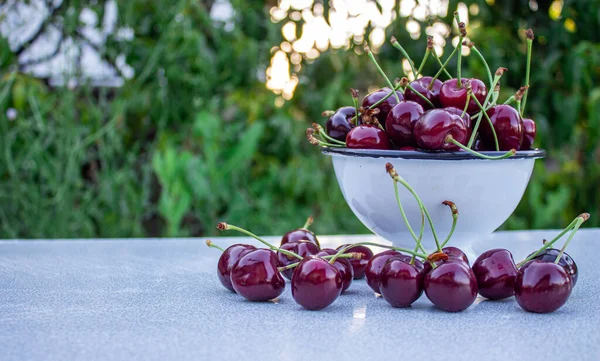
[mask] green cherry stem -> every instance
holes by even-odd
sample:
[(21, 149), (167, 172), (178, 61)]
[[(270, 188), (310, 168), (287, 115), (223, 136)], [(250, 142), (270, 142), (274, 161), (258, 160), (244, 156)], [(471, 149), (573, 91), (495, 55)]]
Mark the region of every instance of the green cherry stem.
[(429, 56), (431, 53), (433, 49), (433, 37), (431, 36), (427, 36), (427, 45), (425, 54), (418, 69), (416, 74), (415, 75), (415, 79), (417, 79), (421, 73), (424, 66), (427, 61)]
[(441, 65), (441, 67), (438, 71), (434, 76), (431, 81), (429, 85), (429, 89), (431, 89), (436, 79), (438, 79), (442, 72), (446, 70), (446, 67), (451, 59), (453, 58), (456, 53), (458, 48), (456, 46), (453, 51), (448, 57), (445, 62)]
[(521, 109), (522, 111), (522, 105), (521, 107), (522, 101), (522, 100), (527, 92), (529, 86), (525, 85), (527, 86), (520, 87), (520, 89), (516, 92), (514, 96), (513, 96), (516, 103), (517, 111), (520, 113), (518, 114), (522, 114)]
[(474, 43), (470, 43), (469, 45), (473, 44), (472, 45), (471, 48), (475, 54), (476, 54), (483, 64), (486, 70), (488, 76), (488, 80), (490, 85), (490, 89), (493, 89), (492, 85), (493, 83), (493, 79), (491, 71), (487, 62), (479, 50), (475, 45)]
[(329, 136), (322, 126), (316, 123), (312, 123), (312, 125), (318, 135), (322, 138), (324, 142), (331, 142), (332, 144), (336, 144), (344, 146), (346, 146), (346, 143), (342, 141), (336, 139)]
[[(474, 96), (472, 97), (482, 112), (483, 116), (485, 117), (489, 124), (492, 131), (492, 132), (494, 139), (496, 151), (499, 151), (499, 145), (496, 132), (492, 122), (484, 107), (481, 104), (478, 99)], [(480, 120), (479, 118), (478, 121), (476, 125), (478, 129), (478, 124)], [(475, 127), (473, 131), (475, 131)]]
[(273, 245), (251, 232), (239, 227), (232, 225), (227, 224), (229, 223), (223, 222), (218, 222), (217, 228), (222, 231), (229, 230), (233, 230), (247, 235), (257, 240), (265, 245), (270, 249), (284, 254), (293, 257), (300, 259), (304, 259), (301, 256), (291, 251), (285, 250), (277, 247)]
[[(364, 50), (375, 65), (378, 71), (386, 81), (391, 89), (394, 89), (394, 86), (390, 80), (382, 69), (377, 62), (373, 54), (368, 45), (365, 45)], [(400, 100), (398, 96), (395, 91), (392, 91), (398, 103)]]
[[(347, 254), (343, 254), (337, 257), (338, 258), (342, 258), (347, 259), (351, 258), (354, 259), (358, 259), (362, 258), (362, 254), (358, 253), (354, 253), (352, 252)], [(297, 267), (300, 264), (301, 260), (300, 262), (296, 262), (282, 267), (278, 267), (278, 271), (280, 272)], [(328, 255), (326, 256), (320, 256), (319, 258), (327, 260), (330, 260), (336, 256), (334, 255)]]
[(416, 80), (418, 73), (411, 58), (406, 51), (400, 44), (394, 36), (393, 35), (390, 39), (390, 43), (397, 49), (398, 49), (407, 60), (409, 63)]
[(515, 95), (511, 96), (502, 104), (509, 105), (515, 102), (515, 97), (513, 96)]
[(457, 222), (459, 215), (458, 208), (457, 208), (455, 203), (451, 201), (447, 200), (446, 200), (441, 204), (447, 205), (450, 209), (452, 213), (453, 221), (450, 232), (449, 233), (447, 237), (442, 244), (441, 247), (444, 247), (450, 240), (455, 230), (457, 223)]
[[(409, 231), (415, 242), (415, 243), (419, 245), (423, 235), (424, 229), (424, 212), (421, 210), (422, 221), (420, 233), (419, 237), (416, 236), (412, 227), (409, 222), (402, 205), (398, 190), (398, 182), (395, 180), (393, 180), (393, 183), (396, 200), (400, 211), (404, 221)], [(425, 250), (421, 248), (422, 251), (425, 252)], [(415, 248), (415, 252), (419, 251)]]
[(222, 252), (226, 251), (221, 247), (215, 244), (210, 240), (206, 240), (206, 244), (208, 247), (217, 249), (221, 251)]
[(463, 43), (462, 45), (463, 40), (466, 35), (466, 27), (465, 23), (459, 21), (458, 12), (455, 12), (455, 17), (458, 23), (459, 31), (460, 32), (459, 39), (457, 46), (458, 50), (457, 69), (457, 88), (460, 89), (463, 87), (461, 79), (462, 61), (462, 49)]
[(306, 131), (306, 137), (310, 144), (317, 146), (325, 147), (342, 148), (346, 147), (345, 145), (335, 144), (326, 142), (318, 139), (314, 137), (315, 130), (312, 128), (308, 128)]
[(355, 115), (353, 118), (355, 127), (356, 126), (358, 126), (359, 120), (360, 119), (359, 112), (359, 104), (358, 106), (359, 93), (357, 89), (351, 88), (350, 89), (351, 95), (353, 100), (353, 104), (355, 108)]
[(426, 254), (415, 252), (409, 249), (404, 248), (400, 247), (385, 245), (377, 243), (371, 242), (361, 242), (357, 243), (351, 244), (339, 250), (330, 261), (329, 264), (333, 264), (337, 258), (352, 248), (360, 245), (369, 246), (373, 246), (388, 249), (390, 249), (406, 253), (423, 259), (427, 258)]
[(311, 225), (313, 224), (314, 220), (313, 216), (311, 214), (307, 219), (305, 223), (302, 228), (303, 229), (308, 230)]
[(491, 107), (496, 105), (498, 99), (500, 94), (500, 84), (496, 84), (496, 85), (493, 92), (492, 99), (491, 103), (490, 103), (488, 108), (485, 109), (491, 108)]
[(442, 70), (449, 79), (453, 78), (452, 77), (452, 75), (445, 69), (444, 65), (441, 60), (434, 48), (433, 50), (432, 48), (432, 53), (434, 57), (440, 66)]
[[(473, 128), (472, 134), (467, 145), (468, 148), (472, 148), (480, 125), (481, 120), (486, 110), (483, 110), (478, 113), (477, 119)], [(492, 88), (495, 90), (498, 83), (503, 74), (507, 69), (502, 67), (500, 67), (496, 70), (494, 78), (492, 82)], [(484, 104), (488, 104), (489, 101), (492, 95), (492, 92), (488, 92), (485, 101), (484, 99)], [(476, 97), (473, 97), (476, 102), (480, 105), (480, 104)], [(492, 128), (495, 135), (495, 131), (493, 127)]]
[(463, 118), (464, 117), (466, 113), (470, 102), (471, 94), (469, 91), (467, 94), (467, 97), (465, 105), (461, 114), (461, 118)]
[[(525, 33), (526, 34), (527, 42), (527, 54), (526, 77), (526, 86), (529, 86), (530, 78), (531, 57), (532, 53), (532, 47), (534, 38), (534, 34), (532, 30), (528, 29)], [(526, 91), (524, 96), (523, 99), (523, 103), (522, 108), (520, 113), (521, 115), (522, 116), (525, 109), (527, 98), (528, 91)]]
[(589, 219), (589, 215), (588, 213), (584, 213), (584, 214), (578, 217), (572, 230), (571, 233), (561, 249), (554, 262), (556, 264), (558, 264), (565, 250), (577, 232), (582, 223)]
[(445, 139), (445, 142), (451, 143), (464, 150), (471, 154), (483, 159), (492, 160), (496, 160), (505, 159), (515, 155), (517, 150), (512, 149), (505, 153), (501, 155), (497, 156), (489, 156), (478, 152), (462, 144), (455, 139), (453, 137), (451, 134), (448, 134)]
[(393, 95), (396, 95), (396, 97), (398, 97), (396, 91), (402, 88), (403, 87), (401, 83), (399, 81), (392, 89), (392, 91), (376, 102), (370, 106), (369, 107), (368, 109), (373, 109)]
[(414, 94), (418, 96), (431, 106), (431, 108), (435, 108), (434, 104), (426, 97), (422, 94), (413, 88), (410, 84), (408, 80), (408, 78), (404, 77), (400, 80), (400, 84), (411, 90)]

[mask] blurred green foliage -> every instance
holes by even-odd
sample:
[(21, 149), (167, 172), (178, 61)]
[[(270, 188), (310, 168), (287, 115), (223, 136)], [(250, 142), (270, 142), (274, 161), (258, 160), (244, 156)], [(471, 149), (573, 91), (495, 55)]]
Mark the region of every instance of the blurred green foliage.
[[(231, 27), (208, 16), (212, 1), (128, 1), (118, 1), (118, 27), (131, 27), (136, 37), (126, 43), (109, 34), (102, 56), (111, 61), (122, 53), (136, 74), (119, 88), (96, 88), (84, 83), (74, 88), (49, 86), (45, 81), (20, 72), (17, 57), (4, 38), (0, 43), (0, 238), (190, 236), (216, 234), (215, 223), (224, 219), (262, 234), (279, 234), (302, 225), (308, 214), (316, 215), (315, 232), (344, 234), (367, 232), (346, 205), (335, 181), (330, 161), (305, 141), (304, 132), (312, 121), (324, 122), (320, 111), (352, 104), (348, 89), (353, 86), (365, 94), (368, 88), (383, 84), (369, 60), (353, 51), (328, 51), (312, 62), (304, 61), (294, 98), (280, 107), (275, 106), (276, 97), (260, 79), (269, 63), (272, 47), (282, 42), (281, 23), (271, 23), (268, 10), (274, 2), (231, 0), (234, 10)], [(560, 228), (582, 211), (592, 212), (591, 225), (600, 226), (600, 143), (600, 59), (598, 1), (565, 1), (560, 19), (549, 18), (549, 2), (538, 1), (539, 10), (532, 11), (527, 0), (465, 2), (479, 4), (479, 14), (471, 16), (471, 39), (481, 49), (493, 69), (502, 66), (509, 68), (502, 81), (502, 100), (514, 93), (524, 82), (526, 47), (522, 30), (531, 27), (536, 32), (532, 77), (527, 114), (538, 122), (537, 146), (548, 150), (549, 158), (538, 162), (525, 197), (504, 228)], [(86, 6), (102, 16), (104, 4), (70, 1), (69, 10), (59, 9), (53, 16), (62, 20), (63, 32), (77, 40), (79, 12)], [(405, 29), (407, 18), (398, 17), (387, 30), (387, 37), (394, 35), (417, 60), (423, 53), (426, 40), (413, 41)], [(383, 68), (393, 76), (402, 76), (399, 53), (386, 43), (377, 56)], [(485, 78), (485, 70), (475, 56), (464, 58), (464, 75)], [(574, 19), (575, 29), (566, 30), (565, 19)], [(425, 72), (436, 72), (435, 62), (429, 62)], [(16, 109), (17, 119), (9, 119), (8, 108)], [(450, 1), (450, 9), (457, 7), (457, 1)]]

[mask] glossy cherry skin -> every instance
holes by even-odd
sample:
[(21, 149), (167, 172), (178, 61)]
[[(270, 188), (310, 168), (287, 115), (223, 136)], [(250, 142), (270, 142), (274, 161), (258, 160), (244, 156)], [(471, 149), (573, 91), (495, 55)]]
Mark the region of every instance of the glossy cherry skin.
[(367, 283), (370, 287), (375, 293), (380, 293), (379, 286), (379, 278), (381, 270), (387, 261), (393, 257), (402, 256), (403, 254), (397, 251), (393, 250), (387, 250), (373, 256), (369, 261), (365, 269), (365, 274)]
[(232, 269), (231, 274), (231, 282), (235, 291), (250, 301), (265, 301), (273, 299), (279, 296), (283, 291), (285, 287), (285, 281), (277, 269), (278, 265), (278, 261), (275, 252), (267, 249), (257, 249), (246, 254), (238, 260)]
[(473, 272), (477, 280), (479, 294), (484, 297), (491, 300), (498, 300), (510, 297), (514, 295), (514, 289), (515, 281), (518, 271), (511, 252), (505, 249), (491, 249), (481, 254), (474, 263), (472, 267)]
[(375, 126), (370, 124), (362, 124), (351, 129), (346, 138), (346, 144), (347, 148), (364, 149), (391, 149), (391, 145), (390, 140), (386, 132)]
[[(375, 116), (381, 124), (385, 127), (385, 123), (387, 116), (390, 111), (398, 102), (393, 94), (380, 104), (373, 108), (375, 109), (379, 109), (379, 113)], [(377, 90), (368, 94), (363, 100), (362, 105), (365, 109), (376, 103), (391, 92), (391, 88), (385, 87)], [(396, 92), (400, 101), (404, 100), (404, 96), (401, 92), (397, 91)]]
[(315, 234), (311, 231), (303, 228), (292, 230), (283, 235), (282, 239), (280, 243), (280, 247), (287, 243), (291, 242), (295, 242), (305, 240), (315, 244), (320, 248), (319, 242)]
[(522, 118), (523, 126), (523, 140), (521, 146), (521, 150), (528, 150), (532, 149), (533, 143), (535, 139), (536, 135), (536, 123), (532, 119), (528, 118)]
[(381, 270), (379, 278), (379, 288), (382, 296), (392, 307), (408, 307), (422, 295), (425, 275), (421, 262), (416, 259), (414, 265), (410, 265), (410, 257), (404, 259), (397, 257), (391, 257), (384, 265)]
[(353, 126), (352, 121), (356, 114), (356, 108), (351, 106), (341, 107), (342, 108), (337, 109), (333, 115), (329, 117), (326, 123), (326, 130), (327, 134), (333, 138), (341, 141), (345, 141), (347, 134)]
[[(577, 266), (575, 262), (571, 256), (564, 252), (560, 259), (558, 265), (562, 266), (565, 270), (571, 277), (573, 282), (573, 288), (577, 283), (578, 275), (578, 271)], [(545, 262), (551, 262), (553, 263), (560, 252), (560, 250), (552, 248), (548, 248), (533, 258), (533, 259), (538, 260)]]
[(234, 244), (226, 249), (221, 255), (218, 261), (217, 267), (218, 273), (218, 278), (222, 285), (226, 288), (230, 290), (235, 292), (231, 283), (231, 271), (236, 262), (242, 257), (246, 254), (256, 249), (254, 246), (245, 244)]
[[(466, 112), (463, 117), (463, 111), (464, 110), (456, 108), (452, 107), (447, 107), (442, 109), (454, 115), (457, 115), (464, 122), (467, 129), (471, 130), (473, 125), (472, 123), (471, 116), (467, 113)], [(471, 133), (470, 130), (469, 133)]]
[(386, 120), (386, 132), (397, 147), (408, 146), (417, 146), (413, 136), (413, 131), (414, 125), (424, 112), (423, 106), (413, 101), (402, 101), (394, 106), (389, 113)]
[(458, 312), (466, 309), (475, 301), (478, 291), (476, 278), (472, 270), (464, 261), (456, 259), (450, 259), (428, 273), (427, 273), (424, 280), (424, 289), (426, 294), (429, 299), (436, 307), (449, 312)]
[[(442, 248), (442, 252), (447, 255), (449, 259), (457, 259), (462, 261), (466, 263), (467, 266), (471, 265), (470, 264), (468, 258), (464, 252), (458, 248), (456, 247), (451, 246), (447, 246), (447, 247)], [(426, 273), (430, 272), (432, 268), (430, 262), (425, 262), (424, 265), (425, 273)], [(435, 263), (437, 264), (435, 265), (440, 265), (445, 262), (443, 261), (439, 261)]]
[(414, 125), (413, 135), (420, 148), (431, 150), (458, 150), (459, 148), (455, 145), (446, 141), (446, 138), (450, 133), (454, 139), (460, 143), (464, 144), (468, 142), (468, 130), (463, 120), (458, 116), (450, 113), (442, 109), (433, 109), (424, 113)]
[(297, 303), (309, 310), (318, 310), (326, 307), (335, 301), (342, 291), (343, 283), (342, 278), (338, 270), (326, 260), (316, 257), (311, 256), (303, 260), (295, 269), (292, 279), (292, 296)]
[(564, 305), (570, 296), (572, 289), (572, 279), (568, 274), (563, 267), (553, 263), (533, 260), (526, 263), (519, 269), (515, 283), (515, 296), (518, 303), (524, 310), (537, 313), (547, 313), (555, 311)]
[[(501, 104), (503, 105), (497, 105), (487, 110), (487, 113), (494, 127), (498, 141), (499, 149), (506, 151), (513, 149), (520, 150), (523, 138), (523, 126), (522, 119), (517, 110), (510, 106)], [(488, 149), (495, 149), (495, 144), (493, 135), (488, 119), (482, 119), (480, 126), (480, 137), (482, 141)]]
[[(305, 257), (318, 254), (321, 251), (317, 245), (311, 242), (307, 241), (296, 241), (294, 242), (289, 242), (281, 246), (280, 248), (293, 252), (299, 255), (304, 258)], [(277, 252), (277, 257), (279, 262), (279, 266), (282, 267), (301, 261), (298, 258), (291, 256), (286, 255), (280, 252)], [(287, 279), (291, 279), (294, 271), (293, 268), (282, 271), (282, 273)]]
[[(426, 76), (419, 79), (415, 80), (410, 83), (410, 86), (419, 93), (423, 95), (437, 108), (441, 107), (440, 98), (440, 90), (443, 84), (439, 79), (435, 80), (431, 89), (429, 87), (433, 78), (429, 76)], [(431, 109), (431, 106), (424, 100), (410, 89), (406, 88), (404, 95), (405, 99), (416, 102), (422, 106), (426, 110)]]
[[(338, 258), (333, 264), (340, 273), (342, 280), (343, 284), (342, 293), (349, 288), (351, 284), (354, 277), (354, 273), (353, 268), (348, 259), (342, 258)], [(326, 255), (334, 255), (338, 252), (335, 249), (325, 248), (319, 253), (315, 256), (320, 257)]]
[[(460, 80), (463, 85), (460, 89), (457, 88), (458, 80), (454, 78), (444, 82), (440, 90), (440, 102), (443, 107), (454, 107), (460, 109), (464, 109), (467, 99), (467, 90), (465, 86), (467, 79), (463, 78)], [(470, 79), (473, 94), (478, 101), (483, 105), (487, 94), (487, 90), (485, 84), (479, 79), (472, 78)], [(470, 99), (467, 111), (470, 115), (472, 115), (480, 111), (480, 109), (475, 100)]]
[[(369, 260), (373, 257), (373, 253), (370, 248), (360, 245), (351, 248), (344, 253), (349, 253), (353, 252), (362, 254), (362, 259), (348, 259), (353, 268), (354, 274), (354, 279), (361, 279), (365, 277), (365, 270)], [(348, 246), (348, 243), (337, 248), (339, 250)]]

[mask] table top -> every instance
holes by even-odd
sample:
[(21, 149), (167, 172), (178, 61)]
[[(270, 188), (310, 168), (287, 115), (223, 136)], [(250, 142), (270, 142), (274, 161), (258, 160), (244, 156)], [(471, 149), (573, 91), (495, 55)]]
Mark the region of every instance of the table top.
[[(216, 277), (216, 263), (220, 252), (206, 247), (203, 239), (160, 239), (0, 241), (0, 360), (234, 360), (238, 359), (277, 360), (362, 360), (416, 357), (421, 360), (561, 360), (573, 356), (579, 361), (600, 360), (600, 270), (596, 268), (593, 247), (600, 245), (600, 229), (584, 229), (577, 234), (568, 251), (579, 267), (579, 280), (568, 303), (558, 311), (544, 315), (528, 313), (520, 309), (514, 299), (496, 302), (479, 299), (469, 309), (460, 313), (447, 313), (435, 309), (424, 295), (409, 309), (394, 309), (381, 298), (376, 298), (363, 279), (355, 281), (349, 290), (326, 309), (319, 311), (305, 311), (292, 300), (289, 283), (277, 302), (252, 303), (223, 288)], [(475, 247), (480, 252), (488, 248), (507, 247), (519, 260), (540, 245), (543, 238), (551, 239), (558, 231), (498, 232)], [(375, 236), (331, 236), (319, 238), (324, 247), (365, 240), (376, 241)], [(213, 238), (214, 242), (224, 246), (235, 243), (255, 243), (246, 238)]]

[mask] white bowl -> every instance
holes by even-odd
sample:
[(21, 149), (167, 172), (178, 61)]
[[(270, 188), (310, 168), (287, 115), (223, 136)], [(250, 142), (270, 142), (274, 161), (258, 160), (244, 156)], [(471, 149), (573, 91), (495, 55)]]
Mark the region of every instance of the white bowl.
[[(523, 195), (533, 170), (535, 159), (545, 157), (544, 150), (519, 151), (511, 158), (499, 160), (485, 160), (463, 152), (449, 152), (433, 153), (414, 151), (349, 149), (344, 148), (323, 148), (321, 152), (331, 156), (338, 183), (346, 201), (359, 220), (374, 233), (398, 246), (413, 248), (415, 244), (399, 211), (394, 192), (393, 181), (386, 171), (386, 163), (390, 162), (396, 170), (414, 189), (431, 215), (440, 243), (444, 241), (450, 230), (452, 223), (451, 210), (441, 203), (446, 200), (454, 201), (459, 211), (459, 217), (454, 234), (448, 245), (460, 247), (471, 258), (476, 256), (472, 247), (474, 243), (488, 236), (501, 225), (514, 211)], [(421, 223), (421, 216), (416, 199), (399, 183), (399, 194), (409, 222), (418, 236)], [(435, 244), (431, 230), (426, 220), (424, 237), (422, 243), (426, 250), (435, 250)], [(483, 152), (488, 155), (498, 155), (504, 152)]]

